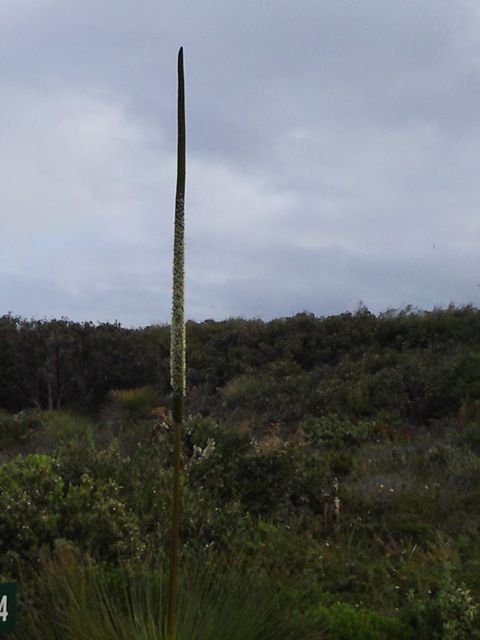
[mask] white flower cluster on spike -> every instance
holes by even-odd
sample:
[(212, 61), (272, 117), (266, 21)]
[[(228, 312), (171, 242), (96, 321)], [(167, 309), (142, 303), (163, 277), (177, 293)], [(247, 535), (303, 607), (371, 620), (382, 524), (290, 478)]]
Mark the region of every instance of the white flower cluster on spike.
[(175, 397), (184, 397), (186, 390), (186, 343), (184, 309), (184, 201), (180, 198), (176, 205), (175, 216), (173, 269), (173, 290), (171, 336), (171, 347), (170, 370), (172, 392)]

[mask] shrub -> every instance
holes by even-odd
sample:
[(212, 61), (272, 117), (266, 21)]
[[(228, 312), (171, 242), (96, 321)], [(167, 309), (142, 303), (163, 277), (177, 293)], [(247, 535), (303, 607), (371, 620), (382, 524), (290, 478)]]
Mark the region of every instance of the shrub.
[(407, 594), (407, 617), (411, 625), (415, 630), (415, 637), (419, 640), (471, 640), (478, 629), (480, 607), (474, 600), (468, 588), (462, 583), (457, 583), (454, 576), (453, 567), (450, 562), (444, 562), (441, 578), (436, 588), (430, 590), (426, 593), (419, 593), (411, 589)]
[(15, 414), (10, 414), (2, 411), (0, 414), (0, 440), (2, 444), (2, 449), (10, 449), (8, 448), (23, 446), (31, 434), (35, 433), (42, 425), (42, 419), (43, 415), (41, 411), (34, 409), (27, 409)]
[(35, 454), (23, 458), (19, 457), (0, 467), (0, 557), (4, 559), (13, 553), (21, 559), (36, 559), (43, 545), (52, 547), (56, 539), (63, 538), (74, 543), (83, 552), (115, 561), (120, 555), (135, 555), (142, 551), (137, 519), (133, 512), (128, 510), (122, 497), (118, 483), (112, 479), (93, 478), (90, 474), (84, 473), (67, 481), (60, 462), (47, 455)]
[(304, 615), (306, 619), (312, 627), (325, 626), (328, 630), (328, 638), (332, 640), (407, 640), (411, 637), (408, 627), (395, 618), (384, 616), (367, 609), (344, 603), (337, 603), (327, 607), (321, 606), (313, 608)]
[(52, 542), (59, 534), (60, 507), (63, 500), (63, 481), (56, 471), (51, 456), (37, 454), (23, 458), (19, 457), (0, 467), (0, 559), (8, 552), (16, 552), (22, 556), (31, 556), (37, 554), (41, 546)]
[(140, 541), (138, 521), (133, 513), (127, 510), (126, 506), (119, 496), (119, 488), (115, 480), (103, 481), (86, 474), (81, 477), (79, 485), (70, 485), (61, 505), (61, 516), (60, 527), (61, 537), (72, 541), (93, 556), (105, 560), (115, 561), (123, 556), (129, 556), (138, 554), (144, 549)]
[(318, 447), (339, 448), (358, 445), (368, 440), (371, 426), (369, 422), (361, 422), (354, 424), (347, 419), (335, 414), (319, 417), (312, 417), (302, 422), (300, 426), (313, 445)]
[(44, 452), (49, 453), (57, 448), (70, 443), (77, 442), (81, 447), (90, 446), (93, 442), (93, 428), (91, 422), (87, 419), (64, 410), (57, 410), (55, 411), (45, 411), (40, 414), (41, 423), (41, 427), (34, 432), (32, 438), (32, 444), (35, 449)]
[[(117, 516), (133, 518), (125, 531), (132, 526), (135, 530), (138, 525), (143, 543), (148, 546), (157, 545), (163, 541), (168, 527), (167, 522), (170, 511), (171, 491), (171, 481), (170, 470), (165, 463), (167, 443), (162, 440), (137, 446), (132, 456), (125, 456), (114, 447), (98, 451), (92, 448), (83, 448), (76, 444), (72, 444), (59, 450), (56, 457), (58, 471), (67, 486), (72, 485), (77, 488), (82, 485), (84, 476), (90, 477), (105, 499), (121, 502), (124, 510), (116, 511)], [(132, 552), (139, 549), (135, 542)]]

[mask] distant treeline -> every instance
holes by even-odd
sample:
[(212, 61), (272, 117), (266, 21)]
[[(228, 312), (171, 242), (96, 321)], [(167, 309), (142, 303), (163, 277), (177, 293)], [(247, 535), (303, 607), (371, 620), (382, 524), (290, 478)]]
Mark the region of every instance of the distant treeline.
[[(354, 313), (318, 318), (308, 312), (267, 322), (234, 318), (223, 321), (187, 322), (188, 409), (190, 413), (210, 414), (229, 418), (286, 422), (297, 421), (313, 415), (342, 414), (354, 419), (383, 416), (419, 424), (476, 409), (476, 402), (480, 397), (480, 310), (471, 306), (424, 312), (409, 308), (376, 316), (363, 307)], [(169, 393), (169, 325), (161, 325), (129, 330), (118, 324), (79, 323), (66, 320), (28, 320), (8, 314), (0, 318), (0, 407), (12, 412), (35, 406), (42, 408), (66, 408), (94, 412), (101, 407), (109, 390), (153, 386), (158, 390), (159, 402), (167, 402)]]

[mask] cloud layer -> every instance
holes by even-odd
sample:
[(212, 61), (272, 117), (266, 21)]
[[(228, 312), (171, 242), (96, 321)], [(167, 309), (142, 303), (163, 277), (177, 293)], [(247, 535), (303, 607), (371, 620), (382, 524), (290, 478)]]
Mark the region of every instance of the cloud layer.
[(474, 1), (409, 0), (394, 5), (377, 0), (360, 3), (346, 0), (247, 3), (116, 1), (7, 0), (0, 8), (0, 95), (0, 176), (1, 212), (0, 312), (39, 317), (65, 316), (79, 320), (116, 320), (132, 326), (169, 321), (175, 163), (176, 55), (179, 44), (185, 47), (187, 94), (187, 316), (197, 320), (235, 316), (271, 318), (306, 310), (322, 315), (355, 309), (361, 301), (376, 312), (409, 304), (426, 307), (479, 302), (480, 185), (475, 172), (480, 139), (480, 11)]

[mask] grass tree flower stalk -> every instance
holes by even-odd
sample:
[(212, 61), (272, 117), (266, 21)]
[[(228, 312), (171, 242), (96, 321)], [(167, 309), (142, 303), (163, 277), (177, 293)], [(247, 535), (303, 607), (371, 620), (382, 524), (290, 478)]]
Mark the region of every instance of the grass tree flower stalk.
[(180, 479), (181, 471), (180, 457), (186, 385), (186, 345), (184, 303), (184, 209), (186, 166), (185, 157), (185, 113), (183, 47), (178, 52), (178, 117), (177, 170), (174, 235), (173, 277), (170, 365), (172, 396), (172, 414), (174, 425), (174, 465), (173, 478), (169, 584), (167, 618), (167, 640), (173, 640), (175, 631), (177, 590), (178, 580), (178, 564), (180, 516)]

